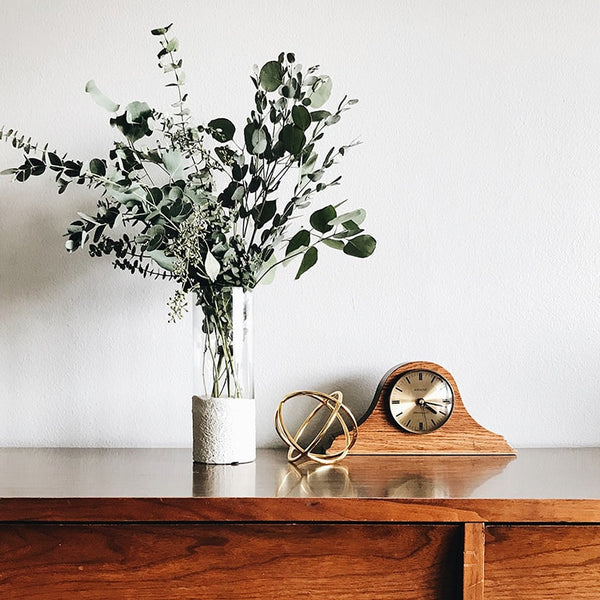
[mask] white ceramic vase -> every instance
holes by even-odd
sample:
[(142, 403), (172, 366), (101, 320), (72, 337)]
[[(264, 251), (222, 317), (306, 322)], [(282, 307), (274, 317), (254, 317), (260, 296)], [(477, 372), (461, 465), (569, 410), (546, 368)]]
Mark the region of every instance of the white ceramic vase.
[(192, 400), (193, 442), (193, 458), (194, 462), (213, 464), (224, 464), (245, 463), (254, 461), (256, 456), (255, 412), (255, 400), (244, 398), (215, 398), (194, 396)]

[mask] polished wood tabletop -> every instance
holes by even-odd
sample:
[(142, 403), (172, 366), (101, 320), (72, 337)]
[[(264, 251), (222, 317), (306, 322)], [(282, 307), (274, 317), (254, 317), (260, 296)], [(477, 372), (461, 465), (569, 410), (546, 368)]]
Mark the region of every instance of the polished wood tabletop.
[(193, 464), (190, 449), (0, 448), (0, 520), (34, 519), (79, 520), (242, 520), (340, 520), (423, 521), (600, 522), (600, 448), (519, 449), (517, 456), (429, 456), (351, 456), (334, 466), (323, 466), (312, 463), (296, 466), (288, 463), (284, 450), (259, 450), (256, 462), (238, 465), (214, 466)]

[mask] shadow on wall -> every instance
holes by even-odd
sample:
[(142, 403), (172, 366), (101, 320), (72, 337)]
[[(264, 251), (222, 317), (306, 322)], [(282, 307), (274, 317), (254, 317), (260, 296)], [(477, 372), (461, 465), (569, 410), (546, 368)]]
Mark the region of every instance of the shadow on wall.
[[(377, 382), (371, 382), (368, 376), (355, 376), (335, 380), (318, 382), (315, 390), (329, 394), (335, 391), (341, 391), (343, 395), (343, 402), (350, 410), (358, 421), (369, 406), (374, 395)], [(294, 406), (287, 406), (284, 410), (284, 420), (292, 436), (297, 431), (304, 419), (317, 405), (316, 401), (309, 399), (299, 399), (289, 401)], [(306, 445), (305, 440), (309, 441), (317, 435), (330, 413), (323, 408), (312, 422), (301, 439), (301, 444)], [(334, 438), (342, 432), (341, 426), (336, 421), (316, 449), (322, 451), (330, 446)]]

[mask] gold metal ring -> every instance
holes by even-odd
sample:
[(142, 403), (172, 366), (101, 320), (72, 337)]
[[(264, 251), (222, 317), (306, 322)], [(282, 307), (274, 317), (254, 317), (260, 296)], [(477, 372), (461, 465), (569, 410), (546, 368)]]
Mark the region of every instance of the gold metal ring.
[[(278, 434), (289, 447), (288, 454), (288, 461), (294, 462), (304, 459), (309, 459), (322, 464), (331, 464), (343, 459), (356, 442), (358, 431), (356, 419), (348, 407), (343, 404), (343, 394), (338, 391), (328, 394), (312, 391), (298, 391), (286, 395), (279, 404), (275, 416), (275, 427)], [(284, 422), (282, 413), (285, 402), (297, 397), (308, 397), (316, 400), (318, 404), (305, 419), (298, 429), (295, 435), (291, 435)], [(342, 429), (345, 443), (342, 449), (330, 454), (314, 452), (314, 448), (321, 442), (335, 421), (339, 423)], [(299, 440), (313, 419), (323, 408), (329, 409), (330, 413), (325, 423), (315, 437), (304, 446), (300, 444)]]

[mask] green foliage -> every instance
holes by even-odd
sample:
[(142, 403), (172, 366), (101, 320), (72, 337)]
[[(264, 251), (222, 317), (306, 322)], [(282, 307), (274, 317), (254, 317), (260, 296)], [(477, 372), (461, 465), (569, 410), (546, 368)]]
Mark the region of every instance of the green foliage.
[(336, 211), (334, 207), (329, 205), (311, 214), (310, 221), (311, 226), (320, 233), (328, 233), (333, 227), (329, 222), (336, 218)]
[(89, 80), (85, 88), (86, 93), (89, 93), (97, 104), (109, 112), (115, 112), (119, 110), (119, 105), (115, 103), (104, 95), (98, 88), (93, 80)]
[[(109, 121), (123, 136), (112, 145), (106, 158), (94, 158), (85, 164), (35, 143), (14, 129), (0, 129), (0, 138), (25, 154), (22, 165), (2, 171), (19, 182), (48, 173), (54, 177), (60, 194), (72, 183), (101, 191), (96, 208), (90, 215), (82, 213), (66, 228), (66, 248), (70, 253), (86, 246), (91, 256), (112, 256), (115, 267), (148, 277), (172, 279), (181, 287), (170, 303), (172, 315), (180, 315), (185, 292), (194, 291), (202, 303), (209, 303), (218, 290), (234, 286), (249, 289), (270, 278), (277, 265), (301, 257), (296, 279), (316, 264), (320, 243), (354, 257), (367, 257), (375, 250), (375, 240), (360, 229), (366, 214), (362, 208), (338, 216), (336, 207), (328, 204), (312, 212), (306, 225), (296, 219), (326, 189), (339, 184), (341, 177), (329, 177), (330, 171), (355, 143), (320, 150), (328, 128), (338, 123), (355, 101), (344, 97), (336, 107), (323, 108), (329, 101), (333, 87), (331, 77), (318, 73), (318, 66), (303, 70), (293, 53), (281, 53), (277, 59), (266, 62), (251, 79), (254, 85), (254, 102), (246, 121), (240, 130), (226, 117), (213, 118), (206, 126), (194, 124), (188, 105), (182, 59), (178, 58), (179, 41), (170, 34), (171, 25), (151, 30), (159, 42), (158, 61), (177, 97), (171, 114), (162, 114), (144, 102), (130, 102), (124, 109), (104, 95), (92, 80), (85, 86), (93, 101), (113, 114)], [(288, 199), (282, 198), (280, 184), (289, 179), (294, 184)]]
[(259, 77), (260, 86), (267, 92), (274, 92), (282, 85), (283, 79), (283, 72), (281, 63), (278, 61), (269, 61), (261, 69)]

